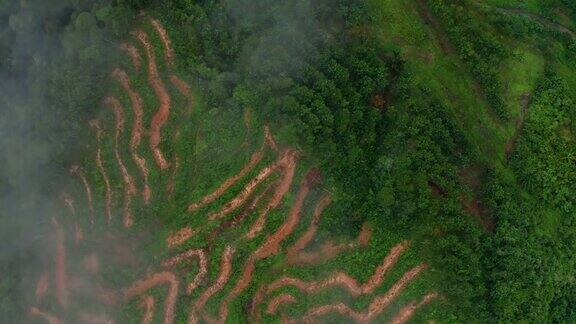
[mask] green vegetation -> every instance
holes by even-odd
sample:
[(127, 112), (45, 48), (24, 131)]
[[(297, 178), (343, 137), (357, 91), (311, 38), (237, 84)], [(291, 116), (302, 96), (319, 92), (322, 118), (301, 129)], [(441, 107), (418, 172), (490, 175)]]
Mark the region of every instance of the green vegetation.
[[(42, 165), (61, 177), (73, 162), (81, 164), (95, 195), (95, 210), (104, 211), (106, 184), (95, 162), (95, 131), (85, 125), (89, 119), (98, 118), (105, 129), (101, 153), (117, 199), (114, 226), (121, 227), (122, 174), (115, 164), (114, 114), (101, 102), (105, 94), (115, 95), (124, 107), (125, 127), (119, 146), (139, 189), (143, 184), (137, 164), (129, 157), (132, 100), (108, 72), (117, 65), (127, 71), (144, 104), (143, 125), (150, 125), (159, 101), (149, 82), (145, 49), (127, 31), (139, 29), (149, 34), (162, 79), (175, 74), (192, 86), (193, 105), (167, 80), (166, 86), (173, 103), (160, 147), (167, 157), (179, 156), (179, 169), (172, 194), (165, 190), (171, 173), (154, 167), (151, 150), (141, 148), (141, 155), (150, 165), (150, 186), (155, 189), (150, 206), (135, 197), (132, 206), (137, 224), (120, 236), (137, 245), (138, 265), (119, 272), (112, 255), (104, 256), (102, 276), (113, 288), (121, 288), (157, 270), (159, 261), (191, 248), (209, 249), (209, 277), (203, 288), (215, 281), (226, 246), (235, 245), (231, 280), (207, 302), (206, 309), (213, 317), (242, 274), (243, 262), (282, 224), (297, 197), (298, 187), (311, 167), (322, 171), (322, 184), (312, 190), (303, 207), (302, 218), (281, 248), (291, 246), (310, 224), (315, 202), (328, 191), (333, 200), (322, 216), (313, 247), (327, 240), (341, 243), (354, 241), (365, 222), (373, 231), (368, 246), (353, 249), (325, 262), (309, 266), (287, 265), (284, 253), (257, 261), (252, 284), (231, 302), (228, 322), (249, 322), (248, 308), (260, 286), (277, 279), (279, 273), (309, 280), (319, 280), (338, 270), (365, 283), (388, 250), (405, 239), (412, 243), (376, 291), (353, 300), (340, 288), (309, 295), (288, 287), (280, 290), (298, 296), (298, 302), (285, 310), (289, 317), (300, 318), (313, 306), (343, 301), (355, 309), (364, 311), (376, 295), (384, 294), (406, 271), (423, 262), (430, 267), (406, 288), (378, 320), (389, 320), (399, 308), (433, 290), (442, 296), (416, 312), (413, 322), (485, 322), (570, 323), (576, 321), (576, 80), (576, 8), (572, 1), (458, 0), (318, 0), (314, 1), (216, 0), (171, 0), (167, 1), (92, 1), (88, 4), (30, 5), (7, 2), (0, 4), (0, 20), (6, 22), (0, 40), (0, 71), (26, 87), (23, 93), (42, 101), (26, 103), (35, 137), (46, 136), (55, 148)], [(298, 149), (301, 155), (292, 187), (278, 208), (270, 212), (264, 231), (248, 242), (241, 239), (259, 215), (251, 212), (243, 222), (210, 236), (223, 222), (207, 222), (207, 217), (237, 195), (260, 170), (276, 160), (276, 153), (267, 148), (257, 166), (213, 203), (188, 214), (187, 207), (215, 189), (240, 170), (263, 145), (264, 124), (269, 126), (280, 146)], [(33, 253), (27, 252), (0, 264), (8, 279), (0, 278), (0, 314), (19, 320), (28, 307), (15, 298), (20, 266)], [(51, 62), (51, 54), (36, 49), (23, 54), (15, 51), (18, 37), (24, 37), (38, 21), (61, 56)], [(155, 17), (167, 28), (175, 53), (175, 65), (164, 60), (163, 43), (146, 17)], [(200, 232), (174, 251), (166, 250), (165, 237), (187, 225)], [(127, 57), (117, 55), (117, 43), (128, 40), (142, 53), (142, 70), (136, 71)], [(176, 322), (186, 322), (190, 306), (203, 289), (178, 299)], [(135, 299), (118, 314), (120, 322), (139, 322), (143, 311)], [(62, 181), (56, 177), (42, 183), (41, 189), (48, 193)], [(70, 192), (83, 193), (82, 183), (76, 181), (66, 186)], [(59, 10), (47, 17), (34, 17), (51, 5)], [(166, 296), (164, 289), (151, 292), (161, 306)], [(90, 207), (80, 201), (76, 213), (87, 216)], [(0, 188), (17, 186), (2, 173)], [(330, 314), (325, 321), (346, 322), (347, 318)], [(0, 101), (15, 106), (15, 99), (2, 94)], [(263, 314), (264, 322), (276, 322), (280, 316)], [(95, 227), (104, 232), (103, 212)], [(281, 178), (275, 174), (263, 183), (270, 184)], [(198, 271), (197, 262), (186, 266), (186, 270)], [(79, 218), (83, 227), (89, 227), (88, 218)], [(141, 9), (148, 15), (134, 16)]]

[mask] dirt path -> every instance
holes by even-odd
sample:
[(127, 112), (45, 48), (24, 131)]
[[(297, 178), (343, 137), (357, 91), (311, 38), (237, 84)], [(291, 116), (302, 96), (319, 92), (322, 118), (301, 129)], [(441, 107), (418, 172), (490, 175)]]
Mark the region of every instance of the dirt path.
[(201, 249), (191, 249), (167, 260), (161, 263), (163, 267), (171, 268), (187, 259), (198, 258), (198, 264), (199, 270), (193, 281), (189, 283), (186, 287), (186, 292), (188, 295), (192, 293), (204, 279), (206, 277), (208, 270), (208, 261), (207, 256), (205, 251)]
[(91, 120), (89, 123), (90, 126), (95, 129), (96, 133), (97, 152), (96, 153), (96, 165), (104, 181), (105, 187), (105, 211), (107, 224), (110, 225), (112, 217), (111, 204), (112, 206), (112, 191), (109, 179), (102, 160), (101, 147), (101, 142), (102, 138), (103, 130), (99, 121), (97, 120)]
[(174, 55), (173, 50), (171, 46), (171, 41), (165, 29), (159, 21), (155, 19), (151, 18), (150, 21), (154, 28), (158, 34), (159, 35), (164, 47), (164, 53), (165, 59), (170, 66), (172, 66), (174, 62)]
[(295, 297), (289, 294), (285, 293), (283, 293), (273, 298), (270, 302), (267, 307), (266, 313), (270, 315), (273, 315), (277, 313), (277, 310), (280, 305), (285, 304), (294, 303), (297, 301)]
[(122, 43), (119, 48), (127, 54), (130, 58), (134, 68), (136, 72), (139, 72), (141, 67), (141, 58), (139, 53), (136, 47), (131, 44), (127, 43)]
[(265, 139), (265, 143), (271, 147), (274, 151), (278, 151), (278, 146), (272, 134), (268, 125), (265, 125), (264, 128)]
[(502, 13), (507, 14), (523, 16), (528, 18), (534, 21), (536, 21), (547, 27), (568, 35), (573, 38), (576, 38), (576, 32), (575, 32), (563, 25), (559, 23), (552, 21), (547, 18), (528, 11), (520, 8), (499, 8), (499, 7), (495, 9)]
[(412, 317), (418, 309), (428, 304), (438, 297), (437, 293), (433, 292), (428, 294), (418, 303), (414, 301), (403, 307), (393, 318), (390, 322), (390, 324), (404, 324), (408, 322)]
[(208, 237), (209, 237), (210, 244), (213, 244), (215, 238), (216, 238), (226, 229), (230, 227), (235, 227), (239, 225), (243, 220), (255, 210), (262, 200), (266, 198), (272, 191), (275, 186), (274, 184), (269, 184), (262, 192), (255, 196), (253, 198), (241, 212), (231, 219), (228, 219), (222, 222), (219, 227), (212, 232)]
[(148, 80), (154, 91), (159, 101), (159, 106), (157, 112), (153, 117), (150, 127), (150, 148), (157, 165), (162, 171), (169, 167), (168, 163), (159, 147), (161, 140), (161, 131), (168, 119), (170, 111), (171, 99), (159, 74), (154, 53), (154, 51), (146, 33), (140, 30), (133, 32), (134, 36), (141, 42), (145, 49), (148, 61)]
[(168, 292), (165, 303), (164, 310), (164, 324), (170, 324), (174, 322), (175, 308), (177, 300), (179, 288), (179, 282), (173, 273), (165, 271), (158, 273), (152, 275), (146, 279), (137, 282), (129, 288), (123, 290), (124, 301), (126, 301), (140, 295), (156, 286), (167, 284), (168, 286)]
[(49, 288), (49, 273), (48, 271), (44, 271), (39, 278), (36, 286), (35, 293), (35, 298), (37, 303), (41, 302), (44, 298)]
[(219, 318), (217, 322), (222, 323), (226, 321), (228, 314), (228, 304), (233, 300), (247, 288), (251, 282), (253, 273), (255, 269), (255, 262), (257, 261), (279, 253), (281, 242), (293, 232), (300, 219), (302, 209), (304, 202), (312, 187), (316, 185), (320, 177), (318, 169), (312, 169), (307, 173), (302, 182), (293, 205), (287, 217), (284, 222), (275, 233), (267, 237), (263, 244), (258, 248), (249, 256), (244, 268), (243, 273), (232, 290), (226, 296), (220, 305), (219, 312)]
[(204, 291), (200, 296), (194, 303), (191, 308), (189, 319), (188, 323), (193, 324), (198, 322), (198, 315), (202, 310), (207, 301), (216, 293), (221, 290), (228, 281), (230, 277), (232, 270), (232, 257), (235, 251), (231, 246), (227, 246), (221, 258), (220, 269), (218, 276), (215, 283)]
[(143, 102), (141, 96), (132, 88), (130, 80), (125, 71), (119, 69), (115, 69), (112, 75), (118, 80), (129, 97), (132, 105), (133, 113), (133, 119), (134, 119), (130, 143), (130, 149), (132, 157), (140, 172), (143, 180), (143, 189), (142, 194), (145, 204), (149, 204), (151, 197), (151, 192), (148, 181), (149, 173), (145, 159), (138, 155), (137, 151), (141, 141), (143, 130)]
[(93, 200), (92, 191), (90, 185), (87, 180), (82, 170), (79, 166), (72, 166), (70, 170), (71, 173), (78, 176), (82, 182), (84, 186), (88, 204), (89, 212), (89, 219), (91, 224), (93, 225), (94, 223), (94, 215)]
[(399, 258), (408, 246), (408, 242), (402, 242), (392, 248), (381, 264), (375, 270), (372, 276), (363, 284), (359, 284), (357, 280), (341, 272), (337, 272), (328, 278), (322, 281), (310, 282), (306, 282), (299, 279), (288, 277), (280, 278), (269, 285), (267, 292), (269, 294), (276, 290), (286, 286), (293, 286), (304, 292), (309, 294), (316, 293), (329, 287), (336, 286), (340, 286), (345, 289), (354, 297), (371, 293), (382, 284), (385, 276), (388, 272), (395, 264)]
[(208, 216), (209, 219), (212, 220), (220, 219), (244, 204), (244, 203), (252, 194), (258, 185), (266, 179), (273, 173), (284, 165), (291, 155), (290, 151), (287, 151), (279, 160), (275, 162), (261, 170), (259, 174), (250, 181), (238, 195), (224, 205), (219, 211)]
[(375, 297), (365, 312), (359, 312), (342, 303), (337, 303), (315, 307), (308, 311), (302, 319), (297, 321), (299, 323), (307, 323), (316, 322), (318, 318), (330, 313), (338, 313), (342, 315), (347, 316), (353, 319), (357, 322), (364, 323), (369, 322), (379, 315), (392, 303), (411, 281), (415, 279), (426, 267), (424, 263), (406, 272), (385, 294)]
[(155, 305), (155, 299), (152, 295), (147, 295), (142, 298), (142, 300), (140, 306), (144, 311), (144, 315), (142, 319), (142, 324), (151, 324), (154, 319)]
[(292, 185), (297, 163), (298, 156), (294, 155), (289, 157), (283, 166), (283, 175), (272, 197), (263, 209), (261, 210), (257, 219), (246, 234), (246, 238), (250, 240), (256, 237), (256, 235), (262, 231), (266, 223), (267, 217), (269, 212), (278, 207)]
[(118, 165), (120, 169), (124, 184), (124, 215), (123, 222), (125, 227), (131, 227), (134, 223), (130, 205), (131, 205), (132, 196), (136, 194), (137, 191), (135, 183), (132, 177), (129, 173), (121, 157), (119, 149), (119, 142), (124, 129), (124, 121), (123, 108), (120, 102), (114, 97), (107, 97), (104, 102), (113, 109), (116, 121), (116, 132), (115, 137), (114, 152)]
[(42, 311), (35, 307), (31, 307), (33, 308), (30, 308), (29, 312), (31, 316), (39, 317), (43, 319), (49, 324), (63, 324), (63, 321), (59, 319), (53, 315), (46, 312)]
[(324, 210), (331, 202), (331, 198), (330, 194), (324, 194), (317, 203), (314, 210), (313, 215), (310, 226), (308, 228), (304, 233), (291, 247), (287, 248), (286, 254), (288, 259), (295, 258), (297, 255), (299, 253), (306, 248), (316, 234), (321, 216)]
[(250, 161), (241, 169), (239, 173), (229, 178), (219, 187), (215, 191), (204, 197), (197, 203), (190, 204), (188, 207), (188, 212), (193, 212), (204, 206), (213, 202), (220, 197), (220, 196), (241, 179), (249, 172), (262, 160), (263, 156), (263, 151), (256, 151), (251, 157)]
[(61, 226), (55, 218), (51, 218), (55, 233), (55, 275), (54, 282), (55, 284), (56, 298), (58, 302), (63, 308), (67, 308), (68, 304), (68, 298), (69, 294), (68, 287), (68, 279), (66, 259), (65, 235)]
[(426, 0), (416, 0), (416, 7), (417, 11), (421, 17), (433, 30), (444, 54), (448, 55), (452, 55), (456, 52), (452, 46), (440, 22), (436, 18), (430, 11)]
[(168, 237), (166, 241), (167, 247), (170, 249), (180, 245), (184, 243), (192, 237), (196, 232), (195, 230), (188, 226), (185, 227), (175, 232), (171, 233)]
[(319, 249), (312, 251), (296, 250), (292, 248), (287, 252), (287, 264), (292, 265), (317, 264), (331, 259), (343, 252), (348, 251), (360, 247), (365, 247), (369, 244), (369, 240), (371, 236), (371, 232), (370, 227), (365, 223), (355, 242), (338, 244), (334, 244), (332, 241), (328, 241), (322, 244)]

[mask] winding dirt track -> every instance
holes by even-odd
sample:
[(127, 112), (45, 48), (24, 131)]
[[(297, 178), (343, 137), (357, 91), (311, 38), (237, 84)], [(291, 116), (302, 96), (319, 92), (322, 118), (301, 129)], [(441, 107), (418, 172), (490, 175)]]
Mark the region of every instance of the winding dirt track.
[(55, 218), (51, 218), (55, 233), (55, 273), (54, 271), (55, 277), (54, 282), (55, 284), (56, 298), (58, 302), (63, 308), (67, 308), (69, 300), (68, 281), (66, 262), (65, 234), (61, 226)]
[(294, 258), (303, 250), (304, 250), (311, 241), (316, 234), (321, 216), (324, 210), (331, 202), (331, 198), (329, 194), (326, 194), (320, 198), (315, 207), (311, 223), (309, 227), (305, 232), (292, 246), (288, 248), (286, 254), (289, 259)]
[(235, 198), (228, 202), (217, 212), (209, 215), (209, 219), (212, 220), (218, 219), (237, 209), (239, 206), (243, 205), (247, 198), (252, 194), (256, 187), (277, 170), (282, 167), (287, 168), (292, 164), (295, 164), (298, 154), (296, 151), (288, 150), (283, 152), (279, 160), (261, 170), (261, 172), (248, 183), (244, 188)]
[(153, 296), (147, 295), (142, 298), (142, 300), (140, 305), (144, 310), (144, 315), (142, 319), (142, 324), (151, 324), (154, 318), (155, 304), (155, 299)]
[(89, 211), (89, 219), (91, 224), (94, 224), (94, 215), (93, 200), (92, 191), (90, 186), (84, 174), (79, 166), (72, 166), (70, 170), (71, 173), (77, 175), (80, 179), (82, 182), (84, 186), (87, 198), (88, 205)]
[(354, 249), (358, 247), (365, 247), (369, 244), (369, 240), (371, 236), (371, 232), (370, 227), (366, 224), (364, 224), (361, 231), (358, 236), (356, 242), (338, 244), (334, 244), (332, 241), (328, 241), (321, 245), (319, 249), (310, 252), (301, 250), (302, 251), (289, 251), (287, 254), (287, 264), (296, 264), (300, 265), (309, 264), (314, 264), (327, 261), (335, 257), (340, 253)]
[(277, 313), (277, 310), (279, 306), (283, 304), (294, 303), (297, 301), (295, 297), (289, 294), (285, 293), (283, 293), (273, 298), (268, 305), (266, 310), (267, 314), (272, 315)]
[(166, 298), (164, 310), (164, 323), (169, 324), (174, 322), (175, 307), (177, 301), (179, 286), (179, 282), (173, 273), (165, 271), (158, 273), (152, 275), (146, 279), (137, 282), (129, 288), (123, 290), (124, 301), (126, 301), (140, 295), (156, 286), (165, 284), (168, 285), (168, 294)]
[(139, 93), (132, 88), (130, 80), (126, 72), (120, 69), (115, 69), (111, 75), (118, 80), (122, 86), (124, 90), (128, 95), (130, 99), (133, 111), (133, 125), (130, 142), (130, 149), (132, 157), (140, 172), (143, 180), (143, 189), (142, 194), (145, 204), (149, 204), (151, 197), (151, 192), (148, 179), (149, 175), (149, 171), (146, 165), (146, 160), (138, 155), (137, 151), (141, 141), (143, 130), (143, 102)]
[(180, 245), (184, 243), (192, 237), (196, 232), (195, 230), (188, 226), (185, 227), (175, 232), (170, 234), (166, 240), (167, 246), (170, 249)]
[(154, 28), (158, 34), (159, 35), (164, 47), (164, 52), (165, 58), (169, 65), (173, 65), (174, 57), (174, 55), (173, 50), (171, 46), (171, 42), (166, 30), (158, 20), (152, 18), (150, 21)]
[(354, 297), (361, 295), (372, 293), (375, 289), (381, 285), (387, 272), (391, 269), (408, 246), (408, 242), (402, 242), (392, 248), (381, 264), (375, 270), (373, 274), (366, 283), (360, 284), (353, 278), (342, 272), (336, 272), (331, 276), (325, 280), (313, 282), (306, 282), (299, 279), (288, 277), (283, 277), (271, 283), (268, 288), (268, 294), (276, 290), (286, 286), (293, 286), (304, 292), (309, 294), (316, 293), (329, 287), (336, 286), (340, 286), (345, 289)]
[(276, 232), (266, 238), (265, 242), (250, 255), (245, 265), (242, 275), (234, 287), (223, 300), (219, 309), (219, 318), (217, 322), (222, 323), (226, 321), (228, 313), (228, 304), (248, 287), (252, 279), (252, 275), (255, 268), (255, 262), (270, 256), (275, 255), (280, 252), (280, 243), (293, 232), (300, 219), (302, 209), (304, 202), (310, 191), (312, 186), (314, 186), (319, 176), (318, 170), (312, 169), (306, 175), (301, 184), (294, 203), (287, 217), (284, 222)]
[(131, 44), (127, 43), (122, 43), (119, 48), (127, 54), (130, 58), (134, 68), (137, 72), (140, 70), (141, 66), (141, 58), (139, 53), (136, 47)]
[(256, 151), (251, 157), (250, 161), (241, 169), (239, 173), (229, 178), (213, 192), (206, 196), (201, 199), (200, 202), (190, 204), (188, 207), (188, 212), (193, 212), (204, 206), (213, 202), (220, 197), (220, 196), (241, 179), (249, 172), (262, 160), (263, 156), (263, 151)]
[(390, 305), (412, 280), (413, 280), (427, 267), (424, 263), (410, 270), (403, 275), (385, 294), (375, 297), (365, 312), (359, 312), (342, 303), (337, 303), (315, 307), (308, 311), (302, 319), (297, 321), (299, 323), (306, 323), (315, 322), (320, 317), (330, 313), (338, 313), (351, 318), (358, 322), (364, 323), (372, 320), (379, 315)]
[(121, 172), (124, 184), (124, 215), (123, 222), (125, 227), (131, 227), (134, 222), (131, 209), (130, 207), (132, 198), (136, 193), (137, 191), (135, 183), (132, 177), (129, 173), (121, 157), (119, 149), (119, 141), (124, 129), (124, 122), (123, 107), (117, 98), (109, 96), (105, 99), (105, 103), (113, 109), (116, 121), (116, 128), (114, 149), (114, 153)]
[(146, 33), (140, 30), (137, 31), (133, 32), (134, 36), (141, 42), (146, 52), (148, 63), (148, 80), (153, 89), (159, 101), (159, 107), (155, 115), (153, 116), (150, 127), (150, 148), (157, 165), (162, 171), (169, 167), (168, 163), (159, 147), (161, 140), (161, 130), (168, 119), (170, 111), (171, 99), (159, 74), (153, 49)]
[(208, 270), (208, 262), (206, 254), (204, 250), (200, 249), (191, 249), (162, 262), (162, 267), (170, 268), (186, 260), (194, 258), (198, 258), (199, 268), (198, 272), (196, 276), (191, 283), (188, 284), (186, 288), (186, 293), (191, 294), (198, 286), (202, 280), (206, 277)]
[(31, 316), (34, 316), (39, 317), (43, 319), (49, 324), (63, 324), (63, 321), (59, 319), (53, 315), (40, 310), (36, 307), (32, 307), (29, 312)]
[(268, 125), (265, 125), (264, 127), (265, 143), (270, 146), (273, 150), (278, 151), (278, 146), (272, 135), (272, 134)]
[(403, 307), (393, 318), (390, 322), (390, 324), (403, 324), (407, 323), (418, 309), (428, 304), (438, 297), (437, 293), (433, 292), (425, 295), (422, 301), (418, 302), (414, 301)]
[(104, 181), (105, 187), (105, 211), (107, 224), (109, 225), (112, 219), (112, 213), (111, 209), (112, 199), (112, 191), (109, 178), (105, 168), (102, 160), (101, 147), (101, 142), (102, 138), (103, 130), (99, 121), (97, 120), (90, 120), (89, 125), (95, 129), (96, 133), (97, 148), (96, 157), (96, 165)]
[(283, 176), (278, 185), (272, 197), (266, 206), (266, 207), (261, 210), (258, 218), (246, 234), (246, 238), (251, 239), (255, 238), (258, 233), (261, 232), (265, 225), (268, 214), (271, 210), (277, 208), (284, 197), (288, 192), (292, 184), (296, 169), (297, 155), (295, 154), (289, 156), (287, 160), (283, 164)]
[(198, 313), (202, 312), (202, 310), (207, 301), (216, 293), (221, 290), (228, 281), (232, 271), (232, 257), (235, 251), (231, 246), (227, 246), (221, 258), (220, 271), (215, 283), (204, 291), (196, 301), (192, 305), (188, 323), (192, 324), (198, 322)]

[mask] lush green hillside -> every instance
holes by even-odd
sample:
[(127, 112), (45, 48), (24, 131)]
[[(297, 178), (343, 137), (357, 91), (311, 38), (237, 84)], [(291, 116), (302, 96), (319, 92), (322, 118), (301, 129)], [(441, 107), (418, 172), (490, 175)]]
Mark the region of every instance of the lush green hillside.
[[(61, 319), (67, 323), (116, 318), (118, 322), (343, 322), (358, 321), (402, 323), (543, 322), (576, 322), (576, 165), (576, 8), (571, 1), (439, 0), (329, 0), (268, 2), (263, 0), (205, 1), (172, 0), (168, 1), (100, 1), (84, 6), (72, 2), (38, 24), (39, 31), (53, 29), (54, 52), (32, 49), (23, 57), (16, 39), (27, 37), (26, 24), (42, 8), (8, 2), (0, 12), (8, 21), (1, 46), (3, 80), (20, 80), (23, 74), (47, 79), (21, 92), (46, 99), (25, 107), (46, 107), (55, 113), (44, 121), (34, 112), (22, 124), (46, 126), (28, 133), (32, 139), (45, 137), (54, 151), (43, 165), (49, 179), (18, 181), (8, 167), (0, 179), (20, 200), (3, 193), (2, 224), (12, 224), (6, 214), (23, 209), (31, 219), (10, 227), (26, 233), (39, 218), (42, 238), (1, 257), (0, 310), (16, 321)], [(20, 182), (35, 183), (41, 200), (29, 209), (15, 208), (29, 201), (31, 190)], [(53, 65), (33, 63), (62, 52)], [(19, 102), (5, 95), (1, 98), (15, 112)], [(47, 216), (35, 216), (49, 207)]]

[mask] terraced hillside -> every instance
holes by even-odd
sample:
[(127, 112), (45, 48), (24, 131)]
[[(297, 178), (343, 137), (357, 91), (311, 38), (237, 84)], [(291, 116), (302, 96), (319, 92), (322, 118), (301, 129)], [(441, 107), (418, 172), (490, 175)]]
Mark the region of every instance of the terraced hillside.
[(277, 140), (273, 129), (246, 115), (214, 113), (204, 110), (200, 94), (173, 70), (175, 57), (168, 33), (157, 19), (144, 17), (130, 39), (118, 48), (126, 53), (126, 65), (112, 70), (110, 79), (116, 86), (101, 102), (106, 109), (100, 117), (88, 122), (94, 139), (86, 148), (86, 161), (69, 169), (74, 182), (62, 190), (62, 212), (52, 219), (56, 246), (54, 264), (39, 277), (30, 314), (51, 323), (76, 322), (104, 323), (141, 321), (145, 323), (266, 321), (277, 320), (291, 323), (326, 321), (381, 322), (405, 323), (417, 312), (424, 311), (441, 296), (425, 285), (414, 286), (429, 269), (427, 264), (406, 253), (411, 249), (409, 238), (373, 238), (371, 223), (365, 223), (354, 238), (316, 236), (325, 213), (331, 213), (331, 190), (323, 182), (322, 172), (299, 149)]
[(0, 304), (0, 322), (27, 323), (505, 323), (576, 323), (576, 103), (576, 3), (569, 0), (120, 0), (60, 0), (26, 1), (7, 0), (0, 4), (0, 240)]

